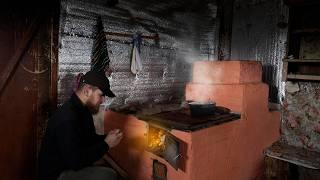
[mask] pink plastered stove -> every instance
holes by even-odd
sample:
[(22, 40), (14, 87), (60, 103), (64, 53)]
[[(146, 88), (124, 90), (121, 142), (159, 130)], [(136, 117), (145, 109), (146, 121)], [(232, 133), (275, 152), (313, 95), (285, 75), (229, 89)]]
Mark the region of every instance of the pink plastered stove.
[(279, 138), (280, 115), (279, 111), (268, 111), (268, 86), (261, 81), (262, 72), (261, 64), (256, 61), (199, 61), (194, 63), (192, 81), (185, 86), (186, 100), (195, 101), (215, 101), (216, 105), (229, 108), (233, 113), (213, 115), (209, 117), (192, 117), (185, 111), (165, 112), (149, 116), (137, 115), (128, 115), (111, 111), (105, 112), (105, 131), (119, 127), (124, 133), (124, 137), (121, 143), (109, 152), (113, 158), (129, 175), (132, 179), (139, 180), (163, 179), (174, 180), (238, 180), (259, 179), (263, 172), (263, 150)]

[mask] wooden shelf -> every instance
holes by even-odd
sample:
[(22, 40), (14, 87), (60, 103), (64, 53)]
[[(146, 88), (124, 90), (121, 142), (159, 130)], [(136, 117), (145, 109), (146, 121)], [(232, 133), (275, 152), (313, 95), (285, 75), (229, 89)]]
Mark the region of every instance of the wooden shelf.
[(282, 80), (285, 81), (289, 79), (290, 80), (301, 80), (316, 81), (320, 81), (320, 59), (283, 59), (283, 69)]
[(291, 163), (300, 166), (307, 168), (319, 170), (320, 168), (320, 153), (318, 152), (312, 151), (305, 149), (289, 145), (279, 141), (278, 141), (274, 143), (264, 151), (264, 154), (269, 157), (277, 159)]
[(320, 59), (285, 59), (282, 61), (289, 62), (304, 63), (319, 63), (320, 61)]
[(314, 34), (312, 33), (316, 34), (320, 33), (320, 29), (318, 28), (310, 28), (308, 29), (300, 29), (294, 30), (293, 29), (292, 34)]
[(320, 75), (309, 75), (293, 74), (288, 74), (287, 77), (287, 79), (291, 79), (302, 80), (320, 80)]

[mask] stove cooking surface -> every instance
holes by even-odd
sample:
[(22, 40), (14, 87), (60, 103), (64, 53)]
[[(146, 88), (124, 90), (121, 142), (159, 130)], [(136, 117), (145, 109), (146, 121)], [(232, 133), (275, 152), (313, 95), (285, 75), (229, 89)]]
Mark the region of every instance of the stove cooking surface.
[(234, 120), (240, 119), (240, 114), (234, 113), (225, 113), (223, 114), (217, 113), (213, 115), (196, 117), (191, 116), (189, 110), (185, 109), (181, 110), (167, 112), (164, 112), (156, 114), (150, 115), (137, 115), (138, 119), (146, 121), (149, 123), (157, 124), (164, 127), (172, 129), (176, 129), (186, 131), (193, 131), (201, 129), (220, 124)]

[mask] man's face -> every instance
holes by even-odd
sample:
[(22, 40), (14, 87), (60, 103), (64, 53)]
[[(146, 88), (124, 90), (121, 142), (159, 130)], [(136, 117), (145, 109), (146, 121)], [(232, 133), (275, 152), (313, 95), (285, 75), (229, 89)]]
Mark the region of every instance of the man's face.
[(101, 90), (97, 88), (93, 88), (91, 92), (87, 102), (87, 106), (91, 113), (94, 114), (98, 113), (99, 112), (99, 108), (102, 103), (104, 102), (105, 98), (105, 96), (104, 96), (102, 91)]

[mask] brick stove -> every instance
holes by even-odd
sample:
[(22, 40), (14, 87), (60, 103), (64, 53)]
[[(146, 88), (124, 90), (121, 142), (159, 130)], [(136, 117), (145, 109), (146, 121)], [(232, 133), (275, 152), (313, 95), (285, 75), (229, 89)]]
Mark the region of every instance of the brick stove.
[[(186, 87), (186, 99), (196, 101), (215, 101), (217, 105), (229, 108), (234, 112), (239, 112), (241, 116), (230, 118), (227, 122), (217, 123), (212, 123), (206, 126), (200, 126), (190, 130), (176, 127), (163, 128), (164, 131), (168, 133), (168, 137), (178, 140), (179, 144), (179, 163), (175, 165), (165, 157), (158, 154), (147, 150), (150, 136), (150, 128), (162, 129), (153, 125), (152, 121), (146, 121), (146, 117), (127, 115), (110, 111), (105, 112), (105, 131), (115, 128), (121, 128), (125, 135), (124, 139), (116, 148), (112, 149), (110, 153), (118, 164), (129, 173), (132, 179), (143, 180), (155, 179), (182, 180), (210, 180), (214, 179), (221, 180), (238, 180), (259, 179), (263, 172), (263, 150), (279, 138), (280, 113), (277, 111), (269, 111), (268, 106), (268, 86), (261, 81), (261, 63), (254, 61), (199, 61), (194, 63), (193, 70), (193, 77), (192, 82), (188, 83)], [(165, 119), (177, 122), (178, 116), (172, 116), (176, 118), (165, 117), (153, 116), (160, 122)], [(162, 177), (158, 178), (159, 173)]]

